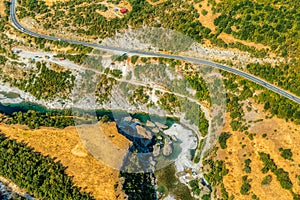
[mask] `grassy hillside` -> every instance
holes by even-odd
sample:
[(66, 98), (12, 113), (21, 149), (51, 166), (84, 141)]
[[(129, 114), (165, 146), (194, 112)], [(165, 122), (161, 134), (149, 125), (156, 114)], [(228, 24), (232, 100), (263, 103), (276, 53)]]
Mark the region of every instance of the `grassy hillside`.
[[(89, 154), (81, 141), (79, 136), (75, 127), (69, 127), (64, 129), (46, 128), (42, 128), (34, 130), (29, 130), (26, 126), (18, 125), (9, 125), (0, 124), (0, 132), (10, 139), (16, 140), (17, 142), (8, 141), (6, 142), (0, 137), (1, 148), (4, 148), (1, 152), (14, 150), (16, 157), (25, 153), (17, 154), (17, 147), (11, 147), (12, 145), (19, 146), (18, 142), (25, 142), (28, 147), (21, 146), (25, 149), (30, 147), (41, 154), (34, 155), (43, 162), (43, 166), (34, 171), (34, 166), (38, 166), (38, 161), (29, 158), (33, 153), (28, 153), (23, 156), (33, 162), (26, 162), (26, 160), (19, 160), (19, 164), (27, 164), (29, 168), (16, 168), (15, 162), (16, 158), (10, 158), (12, 161), (1, 159), (1, 162), (7, 161), (6, 163), (11, 166), (11, 172), (21, 175), (16, 177), (7, 173), (3, 174), (2, 168), (8, 166), (2, 166), (0, 170), (1, 175), (11, 179), (19, 186), (38, 197), (49, 199), (91, 199), (93, 198), (101, 200), (106, 199), (108, 200), (115, 199), (116, 193), (114, 186), (119, 179), (118, 176), (119, 172), (107, 166)], [(67, 195), (72, 195), (72, 191), (68, 192), (62, 190), (55, 191), (56, 188), (61, 187), (66, 185), (55, 184), (47, 185), (50, 181), (59, 181), (62, 174), (46, 174), (47, 170), (54, 167), (60, 169), (59, 173), (63, 172), (72, 177), (72, 183), (77, 186), (81, 187), (80, 191), (91, 193), (90, 197), (84, 193), (80, 197), (79, 188), (74, 187), (74, 196), (67, 198)], [(117, 132), (116, 125), (112, 123), (102, 124), (103, 128), (108, 131), (108, 134), (115, 134), (114, 141), (120, 142), (119, 145), (125, 145), (127, 141), (122, 138), (118, 140), (119, 135)], [(49, 193), (45, 193), (45, 187), (53, 188), (53, 195), (60, 195), (65, 194), (65, 198), (59, 198), (51, 197)], [(28, 182), (29, 178), (39, 178), (39, 182), (34, 181)], [(40, 176), (28, 176), (27, 171), (36, 174)], [(2, 144), (11, 145), (7, 148), (6, 146), (2, 147)], [(54, 163), (51, 158), (56, 158)], [(63, 169), (62, 165), (67, 167)], [(48, 155), (47, 158), (42, 157)], [(44, 184), (42, 180), (46, 180)], [(67, 177), (65, 174), (63, 178)], [(58, 160), (60, 164), (57, 164)], [(23, 171), (17, 171), (23, 169)], [(31, 151), (31, 149), (26, 151)], [(69, 182), (67, 186), (69, 187)], [(66, 189), (71, 189), (66, 187)]]

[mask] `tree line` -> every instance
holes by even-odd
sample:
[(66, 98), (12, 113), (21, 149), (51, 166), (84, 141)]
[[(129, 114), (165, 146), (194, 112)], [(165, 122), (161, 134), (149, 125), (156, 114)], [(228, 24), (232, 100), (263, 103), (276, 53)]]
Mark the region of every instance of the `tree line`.
[(65, 168), (59, 162), (55, 162), (52, 158), (44, 156), (41, 154), (34, 151), (34, 149), (30, 148), (24, 143), (20, 143), (14, 140), (10, 140), (3, 135), (0, 135), (0, 150), (1, 154), (0, 165), (0, 175), (13, 181), (17, 185), (22, 188), (35, 197), (43, 199), (50, 199), (57, 200), (55, 199), (67, 200), (71, 199), (82, 200), (90, 200), (94, 199), (91, 195), (83, 192), (81, 192), (81, 188), (74, 185), (72, 178), (65, 173)]

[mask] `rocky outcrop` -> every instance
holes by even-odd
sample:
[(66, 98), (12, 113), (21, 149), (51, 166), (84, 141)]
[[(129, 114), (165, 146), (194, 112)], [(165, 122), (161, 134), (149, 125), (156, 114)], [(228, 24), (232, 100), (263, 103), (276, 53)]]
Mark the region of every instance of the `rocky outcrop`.
[(130, 116), (126, 116), (128, 117), (124, 117), (124, 121), (129, 122), (131, 122), (132, 121), (132, 117)]
[(156, 126), (162, 129), (168, 129), (168, 126), (165, 125), (158, 122), (155, 122)]
[(159, 144), (155, 144), (157, 145), (154, 145), (153, 150), (153, 156), (156, 157), (160, 154), (160, 149), (161, 149)]
[(177, 142), (178, 140), (176, 136), (174, 135), (169, 136), (171, 137), (172, 141)]
[(146, 126), (149, 127), (155, 127), (156, 125), (152, 122), (148, 120), (147, 119)]
[(163, 149), (163, 155), (166, 156), (170, 156), (172, 154), (173, 150), (172, 144), (170, 140), (169, 139), (165, 139)]
[(152, 133), (148, 131), (143, 127), (139, 125), (136, 125), (137, 133), (139, 135), (143, 137), (143, 138), (150, 139), (152, 138)]
[(131, 120), (133, 121), (132, 122), (139, 124), (141, 124), (140, 120), (135, 118)]
[(161, 131), (157, 128), (153, 128), (152, 131), (152, 132), (156, 134), (160, 132)]

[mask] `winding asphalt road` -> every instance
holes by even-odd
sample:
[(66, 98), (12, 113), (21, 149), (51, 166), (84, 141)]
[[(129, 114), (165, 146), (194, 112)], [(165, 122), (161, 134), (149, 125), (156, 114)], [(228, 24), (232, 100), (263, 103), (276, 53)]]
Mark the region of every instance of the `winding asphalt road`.
[(187, 57), (172, 55), (160, 53), (156, 53), (140, 51), (114, 47), (104, 46), (102, 45), (85, 42), (54, 37), (33, 32), (27, 29), (20, 24), (16, 16), (16, 0), (11, 0), (10, 11), (10, 17), (13, 24), (18, 30), (22, 32), (32, 36), (56, 41), (63, 41), (68, 43), (82, 45), (107, 51), (114, 51), (122, 53), (131, 54), (142, 56), (161, 57), (166, 58), (186, 61), (197, 64), (205, 65), (217, 68), (243, 77), (264, 87), (268, 89), (300, 104), (300, 97), (297, 96), (275, 86), (263, 80), (248, 73), (239, 70), (234, 68), (229, 67), (216, 63), (210, 61)]

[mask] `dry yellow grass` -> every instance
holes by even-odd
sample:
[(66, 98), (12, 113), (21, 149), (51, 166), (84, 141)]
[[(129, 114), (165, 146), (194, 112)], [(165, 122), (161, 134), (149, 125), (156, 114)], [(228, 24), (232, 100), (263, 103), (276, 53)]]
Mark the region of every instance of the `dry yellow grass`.
[(3, 17), (5, 16), (5, 8), (4, 1), (2, 0), (0, 0), (0, 16)]
[[(200, 15), (199, 20), (203, 26), (207, 27), (207, 28), (211, 29), (211, 30), (214, 34), (216, 30), (216, 28), (214, 24), (214, 20), (220, 15), (218, 14), (213, 14), (212, 10), (212, 6), (210, 5), (208, 5), (208, 0), (204, 0), (206, 1), (203, 1), (194, 5), (194, 8), (198, 11), (199, 15)], [(204, 16), (201, 12), (202, 10), (206, 10), (208, 12), (207, 15)]]
[(109, 123), (105, 123), (101, 124), (101, 127), (103, 131), (104, 129), (104, 133), (109, 140), (116, 146), (121, 149), (128, 149), (129, 145), (131, 145), (131, 143), (127, 138), (120, 134), (119, 134), (117, 129), (116, 124), (115, 122), (111, 122)]
[[(0, 129), (5, 135), (12, 139), (16, 139), (18, 141), (23, 141), (27, 143), (37, 151), (42, 153), (44, 155), (49, 155), (54, 158), (55, 156), (65, 166), (67, 166), (66, 173), (70, 176), (74, 176), (74, 183), (83, 188), (87, 188), (83, 191), (91, 192), (96, 199), (103, 200), (108, 200), (115, 199), (116, 193), (113, 185), (119, 180), (118, 176), (119, 172), (109, 167), (96, 159), (87, 152), (82, 143), (78, 135), (76, 127), (69, 127), (64, 129), (44, 128), (36, 130), (28, 130), (26, 126), (14, 125), (9, 126), (1, 124)], [(126, 140), (119, 139), (119, 141), (124, 142)], [(110, 134), (118, 134), (116, 133), (110, 132)], [(110, 126), (109, 124), (104, 127)], [(111, 129), (112, 131), (117, 129)]]
[(77, 127), (78, 133), (84, 145), (93, 156), (102, 162), (106, 163), (109, 166), (115, 169), (120, 169), (122, 165), (124, 157), (127, 153), (128, 148), (131, 143), (122, 135), (118, 134), (117, 129), (115, 123), (109, 123), (109, 125), (103, 124), (86, 125), (81, 126)]
[[(264, 175), (261, 171), (263, 164), (257, 152), (264, 152), (269, 154), (279, 168), (283, 168), (285, 171), (289, 172), (289, 176), (293, 184), (293, 191), (298, 194), (300, 193), (299, 181), (295, 175), (300, 175), (300, 169), (298, 166), (300, 159), (298, 148), (300, 145), (300, 141), (298, 135), (300, 131), (300, 127), (290, 122), (275, 117), (271, 119), (265, 119), (266, 114), (263, 111), (262, 106), (254, 104), (258, 111), (255, 115), (256, 119), (264, 119), (262, 122), (253, 123), (249, 131), (251, 133), (255, 133), (257, 134), (252, 141), (243, 133), (232, 131), (228, 123), (226, 125), (223, 131), (227, 131), (232, 133), (232, 135), (227, 141), (227, 148), (218, 150), (218, 159), (225, 160), (226, 168), (229, 169), (229, 174), (224, 177), (224, 184), (227, 191), (230, 195), (234, 195), (236, 199), (251, 199), (251, 194), (254, 193), (261, 199), (269, 200), (278, 199), (293, 199), (291, 193), (281, 187), (274, 174), (270, 172)], [(248, 175), (248, 179), (251, 179), (251, 186), (250, 195), (241, 195), (240, 190), (242, 183), (242, 176)], [(279, 147), (286, 148), (290, 148), (293, 154), (294, 161), (286, 160), (280, 156)], [(249, 174), (243, 171), (244, 165), (244, 161), (249, 158), (253, 161), (250, 165), (252, 172)], [(269, 186), (262, 186), (261, 183), (264, 177), (269, 174), (274, 178)], [(264, 133), (268, 134), (266, 138), (261, 137)], [(242, 145), (246, 145), (243, 149)], [(227, 117), (229, 120), (229, 115)]]
[(46, 5), (50, 6), (54, 3), (59, 2), (66, 2), (71, 0), (44, 0), (46, 4)]
[(238, 42), (243, 44), (247, 46), (254, 47), (259, 50), (265, 49), (269, 48), (270, 50), (270, 47), (266, 46), (265, 45), (252, 42), (249, 42), (237, 39), (232, 36), (232, 35), (224, 33), (223, 31), (218, 37), (218, 38), (222, 39), (225, 43), (229, 44), (230, 43)]
[(159, 0), (155, 2), (152, 0), (146, 0), (149, 4), (153, 5), (157, 5), (166, 1), (167, 0)]

